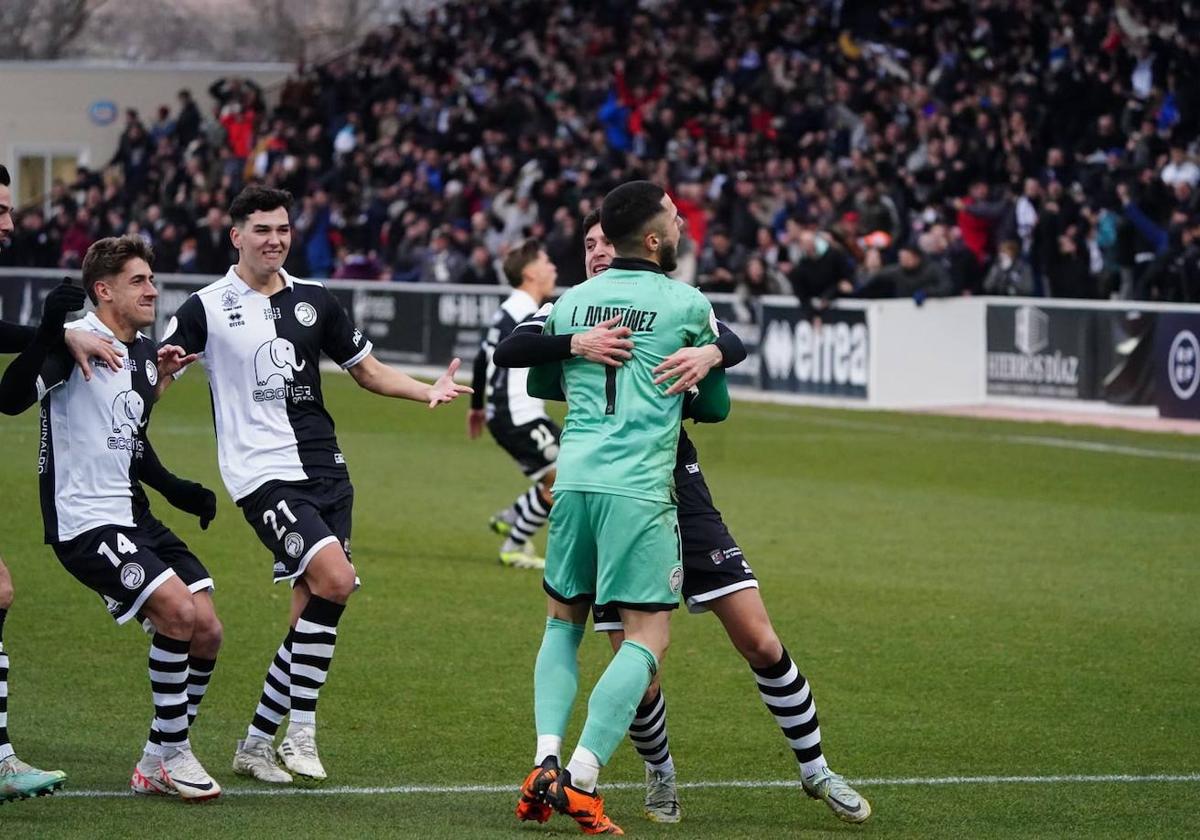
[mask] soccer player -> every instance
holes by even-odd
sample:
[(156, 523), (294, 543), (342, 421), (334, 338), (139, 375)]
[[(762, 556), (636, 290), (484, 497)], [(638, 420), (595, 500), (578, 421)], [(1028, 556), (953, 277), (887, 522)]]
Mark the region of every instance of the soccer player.
[[(669, 279), (666, 273), (675, 267), (680, 230), (676, 207), (661, 188), (642, 180), (616, 187), (602, 203), (602, 224), (620, 254), (606, 273), (568, 291), (548, 315), (544, 330), (553, 337), (585, 332), (616, 317), (638, 339), (637, 350), (621, 369), (569, 358), (539, 384), (561, 378), (569, 406), (560, 456), (544, 578), (548, 619), (535, 666), (535, 711), (537, 738), (534, 767), (523, 784), (517, 814), (520, 819), (546, 821), (550, 807), (575, 819), (586, 833), (624, 833), (607, 816), (595, 786), (600, 771), (624, 735), (669, 643), (669, 612), (676, 607), (683, 576), (678, 533), (670, 484), (682, 408), (682, 396), (665, 394), (653, 382), (652, 368), (677, 347), (711, 344), (716, 338), (712, 306), (697, 290)], [(626, 638), (592, 691), (581, 739), (565, 769), (559, 766), (560, 749), (579, 680), (577, 655), (590, 603), (616, 607), (626, 627)], [(728, 412), (728, 395), (720, 378), (705, 383), (720, 388), (721, 416)]]
[(523, 368), (509, 369), (493, 365), (491, 357), (496, 346), (511, 334), (516, 326), (534, 314), (554, 290), (557, 273), (555, 266), (540, 243), (530, 238), (510, 251), (503, 262), (503, 272), (514, 291), (495, 314), (475, 360), (471, 409), (468, 414), (468, 438), (479, 438), (485, 423), (494, 440), (515, 460), (522, 471), (534, 484), (517, 498), (510, 508), (492, 517), (490, 527), (507, 538), (498, 551), (501, 564), (521, 568), (544, 568), (544, 561), (532, 547), (532, 536), (546, 522), (552, 503), (551, 489), (556, 476), (555, 463), (559, 450), (561, 429), (546, 413), (544, 401), (529, 396), (526, 385), (528, 371)]
[[(7, 721), (9, 656), (4, 647), (3, 638), (4, 623), (13, 601), (14, 593), (12, 578), (4, 562), (0, 559), (0, 802), (46, 794), (63, 787), (67, 775), (61, 771), (41, 771), (18, 758), (9, 739)], [(92, 372), (90, 362), (92, 356), (103, 357), (110, 366), (119, 367), (121, 352), (112, 346), (111, 340), (80, 330), (63, 332), (66, 314), (83, 306), (83, 291), (79, 288), (60, 287), (49, 294), (43, 304), (42, 331), (56, 342), (62, 341), (80, 367), (84, 376), (90, 379)], [(25, 350), (38, 333), (38, 329), (0, 321), (0, 353), (18, 353)], [(14, 229), (10, 174), (5, 166), (0, 165), (0, 250), (7, 243)]]
[(154, 324), (157, 293), (150, 266), (152, 252), (140, 237), (100, 239), (87, 250), (82, 267), (84, 288), (97, 309), (70, 327), (108, 336), (122, 345), (127, 359), (120, 369), (100, 362), (91, 379), (85, 379), (57, 339), (59, 323), (40, 328), (34, 341), (7, 369), (0, 383), (0, 410), (13, 415), (42, 400), (39, 469), (45, 538), (67, 571), (98, 594), (119, 625), (139, 617), (152, 631), (149, 671), (155, 714), (148, 739), (130, 782), (133, 792), (199, 801), (218, 797), (222, 790), (193, 755), (188, 732), (213, 671), (222, 633), (211, 596), (212, 577), (184, 543), (152, 515), (139, 478), (160, 490), (172, 505), (201, 517), (202, 528), (215, 516), (216, 502), (213, 492), (170, 475), (156, 458), (145, 434), (159, 373), (154, 342), (138, 331)]
[[(815, 707), (808, 684), (777, 637), (759, 592), (757, 580), (715, 506), (700, 468), (697, 450), (681, 428), (674, 474), (684, 566), (683, 595), (691, 612), (712, 611), (722, 623), (736, 650), (743, 656), (754, 673), (761, 698), (779, 724), (799, 764), (803, 788), (808, 795), (824, 801), (840, 819), (862, 823), (871, 814), (869, 803), (828, 767), (822, 751)], [(658, 822), (677, 822), (681, 817), (676, 790), (675, 771), (667, 735), (665, 702), (657, 673), (638, 707), (629, 735), (646, 765), (645, 815)], [(672, 390), (691, 386), (715, 366), (729, 367), (745, 358), (745, 349), (733, 333), (719, 323), (720, 336), (714, 346), (680, 349), (655, 369), (660, 384), (675, 378)], [(535, 317), (517, 327), (512, 338), (494, 352), (498, 364), (530, 365), (563, 359), (564, 348), (553, 346), (557, 338), (541, 335), (548, 311), (544, 308)], [(585, 270), (589, 279), (608, 269), (616, 252), (600, 226), (599, 213), (593, 212), (584, 219)], [(588, 361), (620, 366), (629, 355), (628, 332), (597, 327)], [(623, 642), (623, 626), (616, 609), (593, 607), (595, 630), (608, 632), (615, 652)]]
[[(351, 560), (351, 516), (354, 491), (322, 395), (319, 364), (322, 353), (347, 370), (361, 387), (378, 394), (417, 401), (436, 407), (472, 390), (453, 382), (459, 359), (433, 385), (422, 383), (377, 361), (371, 346), (323, 284), (291, 277), (282, 267), (292, 242), (289, 215), (292, 199), (288, 192), (250, 185), (231, 202), (232, 242), (240, 258), (224, 277), (191, 295), (167, 324), (159, 360), (179, 365), (201, 356), (208, 373), (221, 474), (228, 491), (273, 557), (273, 580), (292, 583), (290, 626), (267, 672), (262, 693), (245, 738), (238, 743), (233, 762), (235, 772), (273, 783), (289, 783), (293, 774), (315, 779), (327, 777), (315, 744), (318, 695), (326, 680), (335, 649), (339, 621), (358, 582)], [(289, 715), (289, 727), (276, 752), (272, 745), (283, 716)]]

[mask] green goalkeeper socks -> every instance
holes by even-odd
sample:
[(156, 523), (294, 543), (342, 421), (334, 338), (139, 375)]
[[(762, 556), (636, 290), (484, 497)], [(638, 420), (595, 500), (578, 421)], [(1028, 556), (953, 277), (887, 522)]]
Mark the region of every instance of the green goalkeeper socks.
[(641, 700), (658, 666), (657, 659), (651, 651), (638, 643), (625, 640), (597, 683), (589, 700), (588, 715), (579, 744), (597, 757), (605, 765), (626, 735)]
[(543, 639), (535, 664), (535, 723), (538, 736), (554, 736), (561, 740), (566, 730), (570, 713), (578, 688), (578, 650), (586, 626), (548, 617)]

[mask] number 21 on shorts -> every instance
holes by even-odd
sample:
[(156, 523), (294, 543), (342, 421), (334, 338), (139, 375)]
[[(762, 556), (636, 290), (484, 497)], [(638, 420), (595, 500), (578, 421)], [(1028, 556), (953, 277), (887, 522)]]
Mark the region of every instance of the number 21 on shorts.
[(262, 518), (263, 523), (269, 526), (275, 535), (276, 539), (282, 539), (287, 529), (286, 526), (278, 523), (275, 509), (279, 510), (290, 523), (295, 524), (297, 520), (290, 510), (285, 500), (280, 500), (274, 509), (268, 509), (264, 511)]

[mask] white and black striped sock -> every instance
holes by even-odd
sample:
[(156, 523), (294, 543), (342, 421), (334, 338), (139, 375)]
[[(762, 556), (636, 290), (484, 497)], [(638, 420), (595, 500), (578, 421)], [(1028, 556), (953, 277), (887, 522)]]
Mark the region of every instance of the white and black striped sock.
[(290, 690), (291, 708), (289, 726), (315, 726), (318, 695), (327, 678), (336, 643), (337, 625), (345, 609), (344, 605), (313, 595), (301, 614), (294, 629), (291, 647)]
[(668, 738), (665, 699), (661, 689), (653, 701), (639, 706), (629, 730), (629, 736), (637, 751), (647, 765), (658, 770), (673, 767), (673, 760), (670, 752)]
[[(14, 752), (9, 739), (7, 728), (8, 681), (9, 658), (4, 649), (3, 642), (0, 640), (0, 761), (12, 756)], [(2, 629), (5, 610), (0, 610), (0, 631)]]
[(534, 485), (517, 499), (513, 506), (515, 517), (510, 538), (517, 543), (525, 543), (533, 536), (535, 532), (545, 524), (549, 514), (549, 508), (541, 498), (538, 486)]
[(150, 754), (165, 757), (180, 749), (188, 749), (188, 654), (189, 642), (168, 637), (157, 632), (152, 639), (149, 655), (149, 671), (155, 715), (145, 751)]
[(214, 670), (216, 660), (190, 656), (188, 663), (188, 720), (189, 730), (194, 724), (198, 712), (198, 708), (206, 693)]
[(254, 717), (248, 728), (247, 738), (258, 738), (272, 742), (284, 716), (288, 714), (290, 707), (290, 689), (291, 647), (294, 631), (290, 630), (277, 651), (267, 673)]
[(826, 765), (821, 748), (819, 727), (815, 704), (808, 684), (784, 648), (779, 662), (765, 668), (753, 668), (756, 678), (761, 698), (777, 722), (794, 753), (804, 775), (810, 775)]

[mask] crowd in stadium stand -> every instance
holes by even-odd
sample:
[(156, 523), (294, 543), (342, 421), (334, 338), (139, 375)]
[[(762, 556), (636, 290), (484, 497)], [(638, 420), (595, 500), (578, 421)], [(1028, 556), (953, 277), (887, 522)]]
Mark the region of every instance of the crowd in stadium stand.
[(494, 284), (505, 249), (529, 235), (543, 239), (565, 285), (583, 280), (579, 220), (612, 185), (639, 176), (667, 186), (687, 221), (680, 274), (705, 290), (794, 294), (817, 308), (841, 296), (943, 296), (974, 293), (1200, 301), (1200, 3), (1060, 0), (913, 0), (909, 2), (688, 2), (684, 0), (491, 0), (455, 3), (373, 34), (344, 55), (302, 70), (269, 98), (249, 82), (223, 78), (197, 99), (186, 92), (149, 122), (131, 112), (112, 161), (55, 187), (47, 205), (23, 210), (15, 242), (0, 264), (74, 267), (96, 237), (135, 231), (155, 245), (158, 272), (222, 273), (231, 262), (225, 208), (239, 187), (252, 179), (287, 188), (297, 197), (290, 268), (300, 276)]

